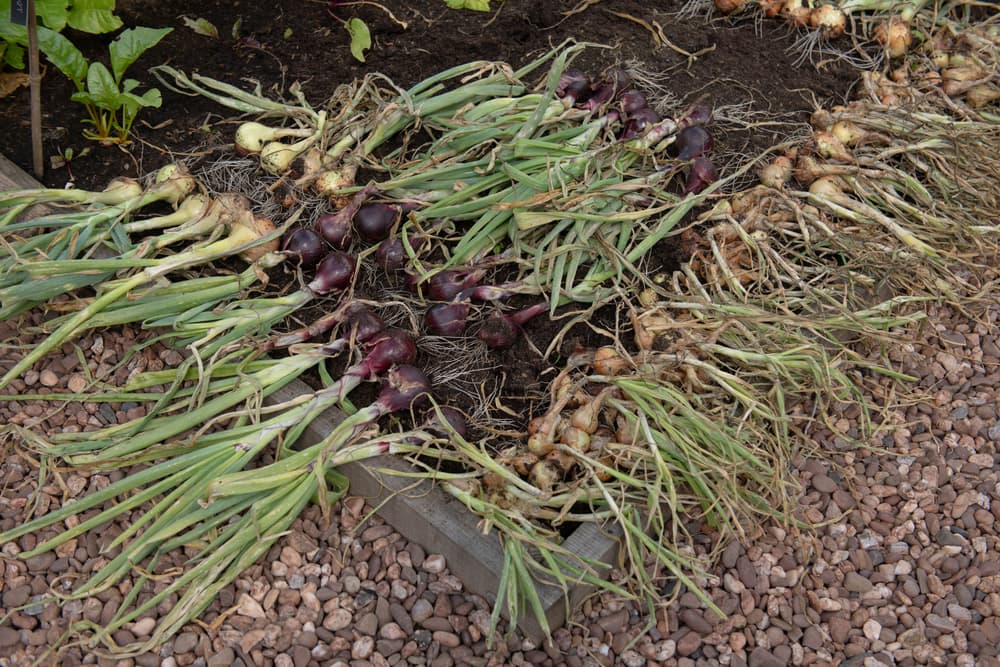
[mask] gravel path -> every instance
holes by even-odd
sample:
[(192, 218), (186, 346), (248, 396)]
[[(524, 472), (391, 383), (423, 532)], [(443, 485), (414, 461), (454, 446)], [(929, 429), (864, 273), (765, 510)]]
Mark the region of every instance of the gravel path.
[[(409, 543), (371, 512), (360, 497), (339, 502), (326, 526), (317, 507), (310, 507), (266, 558), (225, 591), (202, 619), (212, 628), (191, 625), (157, 653), (115, 663), (72, 648), (52, 664), (153, 665), (171, 666), (448, 665), (729, 665), (995, 665), (1000, 644), (1000, 549), (993, 524), (1000, 518), (1000, 419), (1000, 335), (996, 305), (972, 319), (945, 308), (934, 308), (912, 343), (885, 352), (896, 369), (920, 378), (918, 390), (905, 397), (890, 391), (888, 380), (865, 378), (871, 396), (885, 405), (874, 449), (861, 451), (846, 442), (858, 432), (857, 413), (846, 406), (839, 421), (809, 434), (825, 456), (793, 461), (803, 489), (798, 515), (821, 526), (810, 533), (771, 527), (727, 547), (703, 584), (727, 618), (717, 619), (690, 592), (649, 620), (636, 606), (606, 597), (587, 600), (549, 645), (539, 647), (517, 635), (490, 650), (485, 643), (490, 610), (485, 600), (467, 593), (432, 546)], [(0, 665), (27, 665), (76, 620), (102, 621), (110, 618), (128, 588), (126, 583), (95, 598), (55, 607), (33, 604), (53, 583), (100, 566), (99, 546), (123, 528), (113, 526), (25, 562), (12, 557), (46, 535), (30, 535), (3, 547), (4, 565), (0, 603), (10, 619), (0, 627)], [(64, 407), (0, 402), (0, 422), (57, 431), (104, 424), (136, 416), (137, 406), (72, 403)], [(91, 371), (124, 378), (137, 370), (177, 363), (174, 353), (152, 347), (127, 366), (111, 370), (135, 336), (129, 330), (114, 338), (94, 334), (77, 343)], [(38, 473), (8, 448), (1, 464), (0, 527), (23, 521)], [(69, 346), (37, 372), (29, 372), (15, 391), (81, 391), (87, 383), (76, 351)], [(123, 473), (89, 474), (66, 471), (59, 482), (50, 475), (36, 500), (42, 507), (108, 483)], [(152, 616), (118, 632), (115, 639), (127, 643), (152, 631)], [(12, 325), (0, 325), (0, 340), (14, 336)]]

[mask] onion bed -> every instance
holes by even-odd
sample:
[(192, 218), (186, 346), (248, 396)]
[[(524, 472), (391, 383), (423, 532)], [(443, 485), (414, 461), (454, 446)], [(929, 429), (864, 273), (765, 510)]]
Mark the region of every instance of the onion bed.
[[(18, 426), (4, 432), (42, 456), (93, 469), (135, 467), (133, 475), (0, 535), (2, 543), (92, 509), (102, 510), (21, 556), (29, 558), (143, 506), (143, 514), (107, 547), (108, 564), (63, 598), (94, 596), (142, 566), (142, 580), (163, 577), (164, 589), (139, 605), (140, 581), (107, 626), (78, 628), (117, 654), (138, 654), (164, 641), (203, 611), (219, 591), (270, 548), (311, 500), (326, 507), (349, 491), (335, 466), (388, 453), (405, 459), (484, 520), (500, 537), (506, 555), (493, 624), (531, 612), (546, 626), (534, 582), (587, 583), (658, 606), (667, 578), (703, 597), (705, 556), (695, 551), (691, 520), (724, 539), (743, 536), (754, 521), (796, 522), (788, 463), (813, 428), (851, 404), (869, 416), (864, 379), (873, 373), (908, 381), (889, 366), (864, 361), (854, 344), (893, 344), (921, 317), (919, 303), (931, 299), (968, 300), (992, 283), (996, 257), (999, 235), (984, 213), (996, 209), (996, 159), (976, 147), (999, 132), (996, 117), (954, 118), (936, 97), (919, 97), (908, 109), (884, 105), (879, 95), (814, 115), (812, 136), (737, 165), (712, 163), (712, 110), (698, 105), (663, 117), (617, 68), (589, 77), (570, 66), (585, 45), (569, 43), (520, 68), (478, 61), (447, 70), (404, 90), (374, 74), (345, 87), (315, 110), (297, 88), (292, 103), (272, 101), (228, 84), (162, 67), (157, 74), (172, 90), (206, 96), (239, 113), (255, 115), (236, 132), (237, 161), (197, 168), (174, 165), (141, 184), (115, 181), (103, 192), (37, 190), (0, 193), (0, 318), (56, 302), (64, 312), (42, 324), (47, 338), (0, 378), (2, 388), (53, 350), (90, 328), (139, 324), (185, 355), (178, 369), (141, 372), (121, 387), (96, 386), (82, 397), (89, 401), (141, 400), (145, 416), (93, 432), (42, 435)], [(482, 356), (516, 342), (539, 318), (562, 327), (540, 354), (556, 371), (546, 399), (513, 430), (496, 428), (487, 412), (458, 411), (435, 399), (435, 376), (412, 365), (445, 343)], [(562, 549), (559, 528), (568, 521), (614, 525), (621, 533), (623, 576), (611, 582), (605, 567)], [(115, 647), (111, 634), (174, 593), (179, 601), (145, 642)], [(608, 307), (622, 314), (602, 344), (559, 355), (566, 334)], [(643, 262), (665, 239), (688, 250), (676, 272), (648, 275)], [(300, 442), (306, 424), (333, 406), (346, 412), (343, 422), (319, 443)], [(306, 373), (316, 373), (320, 386), (278, 405), (262, 400)], [(181, 572), (157, 573), (157, 563), (184, 547), (189, 556)], [(21, 222), (18, 217), (33, 203), (60, 204), (56, 214)], [(381, 387), (367, 405), (355, 406), (351, 394), (364, 383)], [(53, 394), (6, 396), (10, 400), (62, 399)], [(145, 214), (157, 201), (173, 212)], [(762, 184), (742, 187), (757, 173)]]

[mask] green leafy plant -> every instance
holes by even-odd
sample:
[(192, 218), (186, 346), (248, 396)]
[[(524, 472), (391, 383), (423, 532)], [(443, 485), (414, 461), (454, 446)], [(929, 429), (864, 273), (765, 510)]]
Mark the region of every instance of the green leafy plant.
[[(107, 33), (119, 29), (123, 22), (114, 14), (115, 0), (40, 0), (36, 4), (36, 11), (40, 25), (40, 34), (42, 27), (58, 33), (67, 27), (83, 32), (95, 34)], [(0, 64), (15, 69), (24, 69), (24, 49), (27, 44), (27, 32), (25, 27), (10, 23), (11, 9), (11, 0), (0, 0)]]
[(128, 143), (131, 128), (140, 109), (146, 107), (160, 107), (161, 95), (159, 89), (151, 88), (141, 95), (134, 92), (140, 84), (139, 80), (124, 77), (125, 72), (141, 55), (161, 41), (173, 29), (169, 28), (160, 29), (137, 27), (123, 31), (109, 46), (111, 70), (100, 61), (88, 62), (81, 52), (65, 37), (52, 31), (39, 32), (40, 49), (46, 56), (77, 88), (71, 99), (84, 105), (89, 117), (86, 121), (94, 127), (84, 133), (88, 138), (105, 142)]
[(490, 4), (489, 0), (445, 0), (448, 7), (452, 9), (466, 9), (476, 11), (481, 11), (485, 12), (490, 11)]

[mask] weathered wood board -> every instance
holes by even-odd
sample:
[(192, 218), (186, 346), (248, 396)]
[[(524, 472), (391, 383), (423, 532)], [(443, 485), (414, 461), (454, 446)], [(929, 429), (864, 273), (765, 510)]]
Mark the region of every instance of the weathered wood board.
[[(503, 562), (502, 548), (495, 533), (483, 534), (479, 527), (479, 519), (460, 503), (426, 480), (415, 485), (413, 479), (385, 473), (385, 470), (406, 471), (410, 464), (391, 456), (382, 456), (368, 461), (348, 464), (338, 469), (351, 481), (350, 494), (366, 497), (383, 518), (408, 539), (423, 546), (427, 551), (444, 555), (452, 572), (462, 580), (467, 589), (494, 601)], [(570, 552), (589, 560), (613, 564), (618, 552), (618, 541), (596, 526), (586, 523), (568, 536), (564, 545)], [(570, 591), (568, 601), (559, 588), (541, 585), (538, 590), (550, 628), (560, 627), (566, 619), (567, 611), (578, 603), (590, 590), (589, 586), (580, 583)], [(38, 182), (0, 154), (0, 191), (39, 187)], [(334, 427), (342, 415), (332, 409), (318, 418), (303, 433), (302, 442), (307, 445), (317, 442)], [(269, 402), (278, 402), (312, 391), (303, 383), (296, 380), (271, 396)], [(519, 623), (526, 635), (536, 640), (542, 636), (540, 624), (528, 614)]]

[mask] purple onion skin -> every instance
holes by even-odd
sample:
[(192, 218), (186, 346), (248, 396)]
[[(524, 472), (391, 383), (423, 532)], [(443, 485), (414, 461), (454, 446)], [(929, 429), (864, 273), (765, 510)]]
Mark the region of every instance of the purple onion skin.
[[(404, 269), (409, 261), (409, 257), (401, 239), (395, 235), (382, 241), (376, 249), (375, 258), (376, 263), (386, 272), (392, 272)], [(419, 250), (426, 240), (423, 236), (411, 236), (409, 240), (410, 247), (415, 251)]]
[(513, 345), (520, 335), (521, 327), (531, 319), (547, 311), (549, 307), (548, 303), (543, 302), (526, 308), (509, 315), (496, 311), (485, 320), (477, 335), (479, 339), (489, 347), (496, 349), (504, 349)]
[(478, 339), (492, 349), (505, 349), (514, 345), (520, 334), (519, 328), (511, 321), (509, 317), (497, 311), (486, 318), (477, 334)]
[(593, 93), (582, 106), (589, 111), (597, 110), (609, 104), (614, 98), (615, 94), (615, 90), (612, 84), (607, 83), (603, 83), (595, 89)]
[(585, 102), (589, 97), (591, 93), (591, 82), (588, 76), (578, 69), (571, 68), (564, 71), (556, 87), (556, 94), (559, 98), (567, 101), (571, 104), (576, 104)]
[(703, 155), (712, 149), (714, 145), (714, 141), (710, 132), (701, 126), (691, 126), (683, 129), (679, 132), (674, 144), (678, 151), (677, 158), (681, 160), (689, 160)]
[(700, 192), (717, 180), (718, 174), (715, 165), (708, 158), (700, 157), (693, 161), (689, 170), (685, 187), (683, 194), (696, 194)]
[(439, 406), (435, 409), (430, 410), (423, 425), (424, 429), (439, 437), (447, 437), (454, 433), (464, 440), (468, 438), (468, 424), (464, 414), (458, 409), (448, 406)]
[(469, 304), (462, 302), (452, 302), (435, 304), (429, 307), (425, 313), (424, 322), (427, 331), (434, 335), (449, 337), (459, 336), (465, 331), (469, 312)]
[(710, 124), (712, 119), (713, 113), (712, 108), (707, 105), (698, 103), (693, 105), (687, 109), (685, 111), (677, 122), (678, 129), (695, 126), (702, 126)]
[(336, 212), (322, 215), (316, 222), (316, 231), (327, 240), (330, 244), (339, 249), (345, 249), (350, 243), (352, 231), (352, 220), (359, 208), (364, 204), (365, 200), (377, 191), (375, 186), (369, 185), (356, 192), (348, 204)]
[(361, 206), (354, 215), (353, 219), (354, 227), (361, 238), (372, 243), (382, 241), (388, 238), (394, 226), (400, 218), (401, 213), (399, 208), (393, 205), (376, 203)]
[(326, 254), (327, 248), (323, 238), (315, 231), (305, 228), (297, 228), (288, 234), (285, 238), (281, 249), (288, 253), (296, 260), (301, 268), (308, 270), (313, 269)]
[(647, 106), (646, 108), (640, 109), (631, 116), (626, 123), (621, 139), (630, 139), (641, 135), (651, 126), (656, 124), (661, 120), (658, 114)]
[(645, 95), (639, 91), (635, 90), (627, 90), (620, 96), (621, 108), (624, 114), (629, 117), (635, 114), (641, 109), (648, 108), (648, 101)]
[[(263, 348), (267, 350), (286, 347), (313, 339), (327, 332), (339, 323), (353, 326), (355, 340), (363, 342), (369, 340), (385, 328), (385, 324), (377, 314), (363, 304), (353, 304), (346, 309), (339, 309), (320, 318), (307, 326), (271, 339)], [(349, 347), (351, 337), (347, 334), (323, 346), (323, 352), (333, 355)]]
[(412, 363), (416, 358), (417, 351), (416, 346), (411, 336), (401, 329), (391, 328), (383, 331), (375, 336), (367, 343), (368, 351), (364, 359), (358, 366), (357, 374), (367, 377), (371, 377), (383, 374), (394, 366)]
[(431, 299), (438, 301), (450, 301), (463, 291), (477, 284), (485, 274), (483, 270), (477, 269), (469, 270), (450, 270), (442, 271), (432, 276), (427, 282), (426, 292)]
[(398, 237), (392, 237), (384, 240), (379, 244), (375, 254), (375, 261), (384, 271), (389, 272), (397, 271), (404, 268), (408, 257), (402, 242)]
[(419, 369), (410, 365), (401, 365), (391, 371), (387, 380), (383, 385), (376, 402), (380, 406), (388, 411), (393, 412), (423, 407), (429, 404), (431, 385), (425, 374)]
[(307, 286), (309, 290), (318, 295), (324, 295), (334, 290), (343, 289), (349, 286), (353, 280), (356, 267), (356, 259), (352, 254), (336, 251), (327, 255), (317, 266), (314, 279)]
[(631, 75), (625, 70), (619, 67), (611, 67), (606, 70), (602, 77), (602, 81), (611, 87), (616, 98), (620, 98), (631, 86), (633, 82)]
[(350, 244), (352, 236), (352, 227), (349, 218), (343, 215), (343, 209), (335, 213), (330, 213), (320, 216), (317, 220), (315, 226), (317, 233), (336, 249), (346, 249)]
[(382, 318), (369, 308), (365, 307), (361, 307), (358, 311), (350, 314), (344, 321), (351, 326), (355, 340), (365, 343), (373, 340), (376, 336), (385, 331), (386, 327)]

